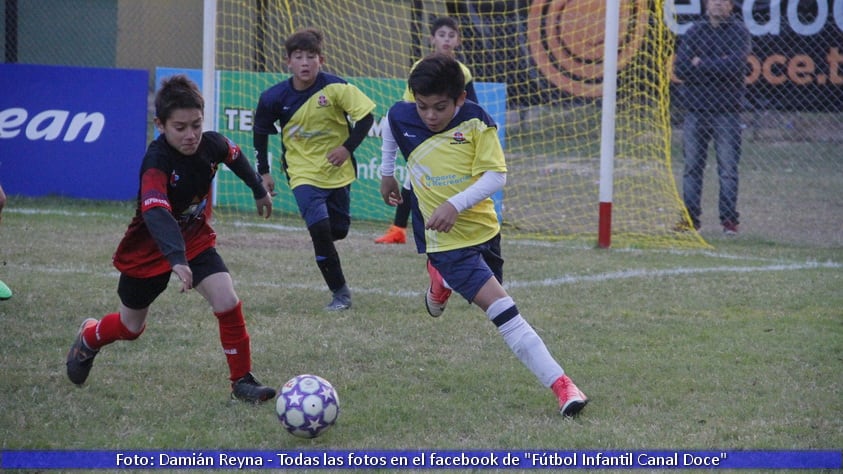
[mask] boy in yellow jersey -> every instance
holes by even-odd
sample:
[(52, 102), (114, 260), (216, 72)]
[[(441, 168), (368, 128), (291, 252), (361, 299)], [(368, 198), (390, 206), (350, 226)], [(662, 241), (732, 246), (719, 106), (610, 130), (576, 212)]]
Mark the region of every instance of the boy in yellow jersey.
[[(461, 46), (461, 36), (458, 22), (450, 17), (439, 17), (432, 22), (430, 29), (431, 35), (429, 39), (434, 54), (442, 54), (456, 58), (456, 50)], [(406, 181), (402, 190), (403, 202), (396, 207), (393, 223), (384, 235), (376, 239), (374, 243), (391, 244), (406, 244), (406, 234), (410, 213), (410, 207), (411, 191)], [(466, 95), (467, 99), (478, 103), (471, 72), (467, 66), (459, 62), (464, 75)], [(409, 88), (406, 88), (403, 97), (404, 101), (411, 102), (415, 101)], [(420, 60), (413, 64), (414, 69)]]
[(317, 265), (332, 295), (332, 301), (324, 308), (328, 311), (341, 311), (351, 308), (351, 296), (334, 242), (347, 236), (350, 226), (350, 186), (356, 179), (357, 168), (353, 153), (366, 136), (374, 121), (372, 113), (376, 105), (355, 86), (336, 76), (320, 71), (325, 59), (322, 53), (323, 35), (319, 30), (308, 28), (294, 33), (285, 42), (288, 69), (292, 77), (268, 89), (261, 94), (254, 118), (253, 137), (258, 169), (267, 190), (273, 194), (275, 186), (268, 163), (268, 135), (281, 133), (281, 163), (312, 240)]
[(507, 169), (495, 124), (487, 112), (475, 103), (467, 101), (462, 72), (458, 61), (446, 55), (432, 55), (419, 62), (409, 76), (408, 84), (415, 97), (415, 103), (398, 102), (389, 109), (384, 135), (381, 193), (386, 204), (395, 205), (402, 200), (398, 184), (393, 175), (396, 144), (406, 159), (414, 196), (412, 212), (414, 231), (420, 251), (427, 254), (431, 284), (425, 294), (425, 303), (429, 313), (435, 317), (443, 313), (452, 289), (483, 310), (520, 361), (547, 387), (551, 388), (558, 399), (560, 414), (573, 417), (584, 408), (588, 400), (565, 373), (532, 327), (521, 315), (513, 300), (502, 286), (503, 259), (501, 255), (500, 225), (490, 196), (504, 187)]

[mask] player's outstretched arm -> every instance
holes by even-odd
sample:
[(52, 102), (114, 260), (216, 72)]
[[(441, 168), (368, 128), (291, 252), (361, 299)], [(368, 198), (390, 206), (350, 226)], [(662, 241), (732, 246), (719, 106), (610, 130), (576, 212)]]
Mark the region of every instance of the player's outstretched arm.
[(403, 202), (398, 182), (394, 177), (395, 164), (398, 146), (393, 136), (388, 115), (387, 114), (382, 131), (381, 166), (380, 170), (381, 178), (380, 193), (386, 205), (395, 206)]

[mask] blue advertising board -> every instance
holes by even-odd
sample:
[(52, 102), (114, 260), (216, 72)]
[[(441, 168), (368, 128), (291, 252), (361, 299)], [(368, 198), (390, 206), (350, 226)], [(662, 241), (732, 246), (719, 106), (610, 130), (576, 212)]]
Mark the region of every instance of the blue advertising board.
[(139, 168), (146, 146), (147, 118), (148, 73), (144, 70), (66, 67), (13, 64), (0, 64), (0, 180), (6, 193), (30, 196), (53, 195), (82, 198), (122, 200), (133, 199), (137, 193)]

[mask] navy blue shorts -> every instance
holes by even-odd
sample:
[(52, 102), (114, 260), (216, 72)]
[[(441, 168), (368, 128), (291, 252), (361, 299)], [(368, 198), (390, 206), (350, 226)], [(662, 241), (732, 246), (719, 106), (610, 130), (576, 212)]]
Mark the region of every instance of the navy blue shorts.
[[(147, 307), (166, 289), (171, 278), (171, 271), (157, 276), (148, 278), (135, 278), (121, 274), (118, 285), (118, 294), (123, 305), (132, 309), (142, 309)], [(229, 272), (224, 262), (214, 248), (209, 248), (198, 255), (188, 263), (193, 275), (193, 283), (194, 287), (207, 277), (213, 274), (223, 272)]]
[(331, 227), (341, 233), (343, 229), (346, 234), (350, 226), (351, 217), (350, 210), (350, 185), (334, 189), (324, 189), (309, 185), (300, 185), (292, 190), (302, 217), (308, 227), (325, 219), (330, 219)]
[(426, 254), (431, 263), (439, 272), (450, 287), (465, 298), (468, 302), (472, 302), (479, 291), (491, 277), (495, 277), (502, 285), (503, 279), (503, 267), (504, 261), (501, 253), (500, 240), (500, 233), (485, 243), (465, 248), (441, 252), (430, 253)]

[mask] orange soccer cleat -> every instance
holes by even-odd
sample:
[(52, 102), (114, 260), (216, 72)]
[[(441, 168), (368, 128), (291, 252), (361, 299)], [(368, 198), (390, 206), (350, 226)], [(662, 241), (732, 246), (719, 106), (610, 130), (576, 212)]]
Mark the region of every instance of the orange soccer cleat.
[(375, 238), (375, 243), (384, 244), (406, 244), (406, 228), (400, 227), (392, 224), (384, 235), (376, 239)]

